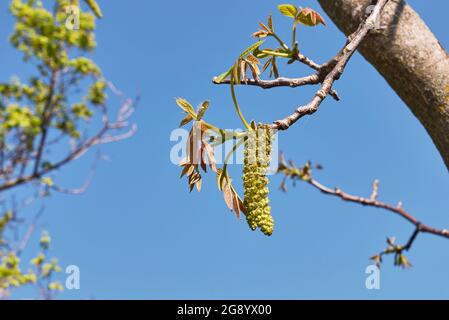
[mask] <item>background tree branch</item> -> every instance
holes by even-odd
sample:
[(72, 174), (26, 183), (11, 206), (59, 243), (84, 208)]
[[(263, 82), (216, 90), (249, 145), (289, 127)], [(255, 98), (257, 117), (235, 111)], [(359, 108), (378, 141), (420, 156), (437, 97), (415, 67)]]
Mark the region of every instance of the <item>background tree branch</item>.
[[(324, 194), (335, 197), (347, 202), (354, 203), (364, 206), (382, 209), (393, 214), (397, 215), (411, 224), (415, 227), (414, 231), (404, 246), (396, 244), (394, 238), (387, 238), (388, 248), (371, 258), (380, 266), (384, 255), (395, 254), (395, 265), (407, 268), (411, 266), (407, 258), (403, 253), (410, 250), (416, 239), (420, 233), (427, 233), (444, 238), (449, 239), (449, 230), (435, 228), (423, 223), (417, 218), (405, 209), (402, 202), (399, 202), (395, 205), (378, 200), (379, 190), (379, 181), (375, 180), (372, 186), (372, 190), (370, 196), (366, 197), (350, 194), (337, 187), (331, 188), (314, 179), (312, 175), (312, 164), (308, 163), (302, 167), (297, 167), (290, 160), (287, 164), (283, 155), (281, 153), (278, 170), (278, 174), (285, 175), (280, 188), (285, 192), (287, 191), (286, 184), (286, 179), (291, 179), (294, 183), (297, 181), (303, 181)], [(321, 166), (316, 167), (321, 168)]]

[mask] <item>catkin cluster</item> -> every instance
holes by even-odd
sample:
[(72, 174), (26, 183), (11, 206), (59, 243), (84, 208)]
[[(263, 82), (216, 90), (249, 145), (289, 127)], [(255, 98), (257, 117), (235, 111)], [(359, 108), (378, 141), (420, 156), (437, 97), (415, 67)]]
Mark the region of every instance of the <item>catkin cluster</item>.
[(257, 128), (254, 124), (252, 130), (249, 130), (248, 135), (245, 139), (243, 178), (244, 192), (244, 203), (246, 210), (246, 218), (249, 225), (252, 230), (260, 229), (266, 236), (271, 236), (273, 232), (274, 224), (269, 203), (268, 194), (269, 194), (267, 173), (269, 166), (271, 154), (272, 133), (269, 125), (258, 124)]

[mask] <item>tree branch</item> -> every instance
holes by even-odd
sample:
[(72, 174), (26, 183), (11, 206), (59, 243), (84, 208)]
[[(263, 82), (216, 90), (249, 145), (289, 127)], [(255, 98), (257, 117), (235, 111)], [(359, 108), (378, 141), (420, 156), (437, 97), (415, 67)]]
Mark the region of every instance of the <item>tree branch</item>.
[[(366, 40), (359, 46), (359, 52), (368, 60), (385, 79), (392, 88), (407, 105), (428, 132), (449, 169), (449, 55), (433, 33), (415, 10), (403, 0), (391, 0), (384, 9), (376, 31), (371, 33)], [(324, 10), (342, 32), (348, 35), (355, 31), (372, 3), (372, 0), (317, 0)]]
[[(366, 198), (349, 194), (338, 188), (332, 189), (323, 185), (314, 179), (311, 178), (305, 181), (314, 187), (324, 194), (332, 195), (341, 199), (345, 201), (350, 202), (357, 203), (366, 206), (374, 207), (384, 209), (398, 215), (412, 224), (417, 228), (418, 232), (428, 233), (443, 237), (449, 239), (449, 230), (445, 229), (438, 229), (434, 228), (422, 223), (403, 208), (402, 204), (394, 205), (388, 204), (379, 200), (370, 198)], [(409, 242), (409, 244), (405, 247), (410, 247), (414, 240), (413, 237)]]
[[(252, 79), (244, 80), (239, 83), (234, 85), (240, 85), (255, 86), (259, 87), (263, 89), (268, 89), (276, 87), (291, 87), (293, 88), (308, 85), (314, 85), (320, 83), (320, 79), (318, 74), (313, 74), (308, 76), (299, 78), (292, 78), (280, 77), (272, 80)], [(227, 79), (220, 82), (217, 82), (215, 77), (212, 82), (215, 84), (230, 84), (231, 80)]]
[[(321, 73), (317, 72), (308, 76), (297, 78), (291, 78), (281, 77), (271, 80), (253, 79), (249, 79), (242, 81), (238, 84), (233, 85), (250, 86), (255, 86), (259, 87), (263, 89), (269, 89), (277, 87), (289, 87), (294, 88), (307, 85), (315, 85), (321, 83)], [(341, 100), (337, 92), (332, 90), (328, 93), (337, 101)], [(227, 79), (220, 82), (216, 81), (215, 77), (212, 82), (219, 85), (224, 84), (230, 84), (231, 80)]]
[[(7, 181), (0, 185), (0, 192), (2, 192), (41, 178), (45, 175), (60, 168), (82, 156), (86, 152), (93, 146), (127, 139), (135, 134), (137, 128), (135, 124), (130, 125), (128, 121), (134, 111), (135, 102), (130, 99), (125, 99), (122, 93), (115, 88), (112, 83), (108, 82), (108, 85), (111, 91), (122, 99), (122, 104), (118, 111), (116, 119), (114, 121), (110, 121), (106, 109), (103, 110), (103, 126), (92, 136), (79, 144), (72, 149), (66, 157), (61, 159), (55, 163), (48, 167), (40, 169), (38, 166), (37, 170), (26, 176), (20, 177)], [(117, 132), (125, 128), (129, 128), (125, 133), (117, 134)], [(115, 135), (107, 134), (112, 131), (115, 132)]]
[(438, 229), (425, 224), (421, 222), (409, 212), (405, 210), (402, 203), (400, 202), (396, 205), (389, 204), (378, 200), (378, 192), (379, 184), (378, 179), (374, 181), (371, 194), (369, 198), (353, 195), (346, 192), (339, 188), (330, 188), (313, 179), (311, 174), (312, 168), (310, 163), (300, 168), (295, 166), (292, 162), (286, 163), (282, 154), (281, 154), (279, 163), (278, 172), (285, 176), (280, 188), (286, 192), (285, 181), (288, 177), (294, 181), (298, 181), (298, 180), (306, 182), (322, 193), (339, 198), (344, 201), (355, 203), (366, 206), (383, 209), (399, 216), (415, 226), (416, 231), (411, 237), (406, 245), (398, 248), (401, 251), (410, 249), (418, 234), (421, 233), (427, 233), (449, 239), (449, 230), (445, 229)]
[(313, 114), (317, 111), (322, 102), (332, 90), (333, 83), (341, 77), (348, 62), (359, 46), (368, 34), (375, 26), (376, 21), (378, 21), (382, 11), (388, 0), (378, 0), (377, 3), (369, 17), (359, 26), (358, 30), (348, 37), (348, 40), (344, 48), (333, 58), (329, 62), (325, 64), (323, 70), (331, 69), (324, 78), (321, 88), (317, 91), (315, 95), (309, 103), (296, 109), (294, 113), (280, 120), (274, 122), (272, 126), (273, 130), (286, 130), (293, 124), (304, 116)]
[(53, 112), (54, 101), (53, 100), (55, 93), (57, 81), (58, 76), (59, 72), (58, 70), (53, 70), (51, 74), (49, 89), (49, 91), (46, 103), (42, 112), (41, 137), (38, 147), (34, 167), (33, 174), (36, 174), (39, 169), (40, 164), (47, 138), (48, 130)]

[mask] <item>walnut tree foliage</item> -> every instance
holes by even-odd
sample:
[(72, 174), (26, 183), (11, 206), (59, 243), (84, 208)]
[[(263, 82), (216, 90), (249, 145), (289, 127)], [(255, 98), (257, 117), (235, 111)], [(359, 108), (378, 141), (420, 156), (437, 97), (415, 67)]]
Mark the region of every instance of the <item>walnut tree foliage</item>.
[[(254, 121), (248, 122), (245, 118), (236, 97), (235, 85), (248, 82), (248, 74), (252, 74), (253, 80), (258, 81), (263, 73), (269, 70), (269, 77), (279, 78), (278, 59), (285, 59), (289, 65), (294, 62), (300, 53), (296, 35), (298, 25), (314, 27), (321, 24), (325, 25), (324, 19), (315, 11), (309, 8), (299, 8), (291, 4), (283, 4), (278, 7), (280, 12), (285, 16), (293, 19), (292, 24), (292, 43), (290, 48), (275, 31), (272, 16), (269, 16), (267, 24), (259, 22), (260, 29), (251, 35), (259, 40), (250, 46), (241, 53), (229, 69), (213, 80), (217, 84), (227, 81), (230, 85), (231, 96), (238, 116), (247, 130), (239, 133), (227, 131), (205, 121), (203, 117), (210, 103), (206, 101), (196, 111), (190, 103), (181, 97), (176, 100), (177, 104), (186, 114), (180, 125), (183, 126), (194, 120), (187, 144), (187, 158), (180, 163), (183, 168), (181, 176), (187, 175), (189, 187), (192, 192), (195, 185), (200, 192), (202, 184), (200, 168), (206, 173), (207, 169), (206, 163), (209, 163), (211, 170), (217, 174), (218, 189), (223, 192), (225, 201), (229, 209), (235, 212), (238, 217), (243, 213), (251, 230), (258, 229), (267, 236), (272, 236), (274, 229), (274, 221), (269, 204), (269, 193), (267, 172), (271, 158), (271, 146), (273, 138), (273, 131), (269, 124), (258, 124)], [(227, 169), (229, 160), (242, 144), (244, 145), (244, 165), (242, 177), (244, 192), (243, 200), (238, 194), (233, 185)], [(226, 157), (223, 168), (216, 168), (214, 154), (214, 148), (231, 140), (235, 142), (235, 146)], [(263, 48), (266, 38), (271, 38), (279, 45), (275, 48)]]
[[(251, 45), (240, 54), (226, 71), (213, 79), (214, 84), (229, 85), (231, 98), (237, 115), (246, 129), (238, 132), (223, 129), (206, 121), (204, 115), (209, 106), (209, 101), (203, 102), (196, 110), (186, 99), (178, 98), (176, 102), (186, 115), (180, 124), (181, 127), (193, 122), (186, 145), (187, 155), (181, 162), (182, 170), (181, 177), (186, 176), (190, 192), (196, 187), (199, 192), (202, 187), (202, 173), (206, 173), (209, 165), (211, 171), (216, 175), (218, 188), (223, 194), (226, 206), (238, 216), (243, 213), (251, 230), (260, 230), (265, 236), (272, 236), (274, 229), (274, 220), (269, 202), (269, 195), (267, 170), (271, 157), (272, 142), (275, 132), (286, 130), (304, 116), (314, 114), (324, 100), (329, 96), (339, 101), (340, 97), (333, 87), (334, 82), (340, 79), (350, 59), (370, 32), (374, 31), (375, 24), (389, 0), (378, 0), (372, 11), (366, 15), (357, 28), (346, 40), (344, 47), (333, 57), (323, 64), (316, 63), (301, 52), (296, 30), (301, 27), (314, 27), (326, 24), (321, 15), (311, 8), (302, 8), (292, 4), (282, 4), (278, 6), (280, 13), (292, 22), (291, 35), (286, 41), (275, 29), (271, 14), (266, 23), (259, 22), (260, 28), (251, 35), (259, 40)], [(379, 181), (374, 181), (371, 197), (356, 196), (345, 192), (338, 188), (329, 188), (314, 179), (311, 172), (315, 169), (322, 169), (321, 165), (313, 165), (309, 162), (302, 167), (297, 167), (291, 161), (287, 163), (281, 154), (277, 173), (284, 176), (281, 189), (286, 190), (286, 180), (302, 181), (310, 185), (322, 193), (333, 196), (345, 201), (387, 210), (400, 216), (415, 226), (415, 230), (405, 245), (396, 244), (394, 236), (387, 239), (388, 248), (370, 258), (379, 267), (386, 255), (394, 256), (394, 265), (408, 269), (411, 265), (404, 253), (410, 250), (419, 233), (428, 233), (449, 238), (449, 232), (445, 229), (437, 229), (424, 224), (404, 209), (400, 201), (396, 206), (378, 200)], [(319, 89), (308, 103), (297, 107), (293, 113), (268, 125), (246, 120), (237, 98), (235, 87), (240, 86), (255, 86), (266, 89), (278, 87), (290, 87), (294, 88), (307, 85), (320, 85)], [(243, 200), (238, 193), (228, 171), (228, 162), (242, 144), (244, 148), (244, 160), (241, 180), (243, 185)], [(314, 72), (310, 75), (297, 78), (282, 77), (278, 66), (282, 60), (288, 65), (298, 62), (307, 66)], [(214, 153), (214, 147), (220, 147), (231, 141), (234, 148), (226, 155), (222, 167), (218, 168)], [(261, 79), (266, 72), (271, 79)]]

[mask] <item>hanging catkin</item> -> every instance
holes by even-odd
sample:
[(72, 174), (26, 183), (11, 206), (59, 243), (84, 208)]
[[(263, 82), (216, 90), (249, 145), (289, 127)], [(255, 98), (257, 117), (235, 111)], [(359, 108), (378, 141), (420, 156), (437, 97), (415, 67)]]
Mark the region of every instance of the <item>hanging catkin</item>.
[(249, 225), (252, 230), (260, 229), (266, 236), (271, 236), (273, 232), (274, 224), (269, 203), (268, 194), (269, 194), (267, 173), (269, 166), (271, 154), (272, 133), (269, 125), (260, 124), (256, 127), (253, 123), (251, 131), (249, 130), (248, 135), (245, 139), (243, 178), (244, 190), (244, 203), (246, 210), (246, 218)]

